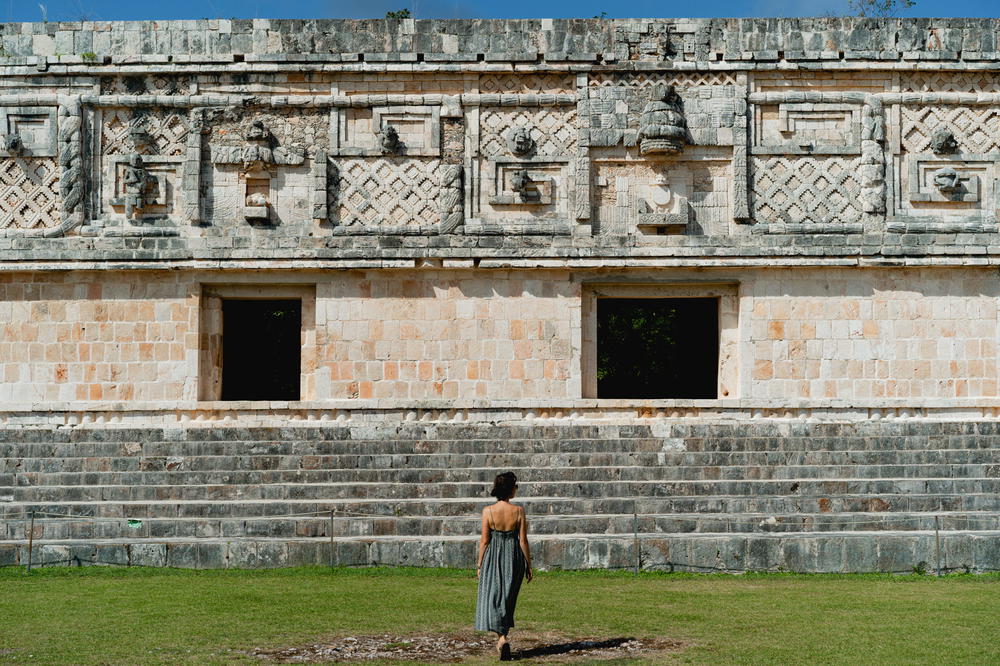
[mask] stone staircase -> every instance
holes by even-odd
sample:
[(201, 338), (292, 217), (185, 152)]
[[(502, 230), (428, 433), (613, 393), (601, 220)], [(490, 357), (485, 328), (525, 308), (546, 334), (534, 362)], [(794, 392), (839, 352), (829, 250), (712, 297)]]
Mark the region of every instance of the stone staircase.
[(27, 563), (29, 511), (36, 513), (32, 561), (36, 564), (97, 563), (193, 567), (258, 567), (332, 563), (344, 565), (391, 564), (472, 567), (478, 534), (478, 516), (496, 471), (512, 470), (520, 477), (520, 497), (531, 518), (533, 558), (540, 568), (642, 568), (668, 570), (910, 571), (915, 568), (984, 571), (1000, 567), (1000, 424), (914, 421), (827, 423), (764, 421), (639, 425), (424, 423), (323, 425), (274, 428), (205, 427), (169, 428), (9, 428), (0, 432), (0, 565)]

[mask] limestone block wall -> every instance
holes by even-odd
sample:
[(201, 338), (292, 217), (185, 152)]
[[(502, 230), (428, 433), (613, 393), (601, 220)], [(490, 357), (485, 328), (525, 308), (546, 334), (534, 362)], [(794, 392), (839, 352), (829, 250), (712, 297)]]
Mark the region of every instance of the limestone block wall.
[[(584, 302), (595, 286), (621, 280), (622, 273), (611, 271), (429, 269), (308, 272), (226, 274), (218, 271), (108, 273), (104, 271), (0, 273), (0, 323), (2, 327), (0, 400), (4, 403), (153, 402), (169, 409), (174, 402), (199, 400), (199, 381), (208, 371), (201, 355), (210, 322), (204, 306), (210, 292), (243, 287), (274, 289), (284, 284), (315, 294), (315, 315), (303, 333), (303, 401), (355, 401), (386, 406), (444, 400), (460, 403), (580, 404), (588, 379)], [(991, 268), (833, 268), (678, 269), (627, 273), (649, 294), (676, 295), (676, 285), (723, 284), (735, 294), (735, 315), (728, 325), (727, 392), (718, 403), (785, 401), (796, 404), (900, 402), (912, 406), (950, 401), (991, 401), (998, 397), (997, 320), (1000, 287)]]
[(115, 274), (102, 272), (12, 273), (0, 273), (0, 326), (3, 333), (0, 343), (0, 367), (4, 376), (0, 388), (0, 401), (5, 403), (108, 402), (141, 400), (169, 401), (192, 395), (196, 384), (198, 307), (197, 284), (176, 274)]

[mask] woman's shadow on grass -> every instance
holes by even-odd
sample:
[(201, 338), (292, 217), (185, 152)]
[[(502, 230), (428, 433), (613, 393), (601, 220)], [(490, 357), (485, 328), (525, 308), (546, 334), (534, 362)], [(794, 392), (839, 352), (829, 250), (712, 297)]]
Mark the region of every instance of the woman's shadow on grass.
[(514, 660), (528, 659), (567, 654), (573, 652), (583, 652), (617, 648), (635, 639), (631, 637), (620, 637), (599, 641), (576, 641), (546, 645), (541, 645), (528, 649), (516, 651), (512, 655)]

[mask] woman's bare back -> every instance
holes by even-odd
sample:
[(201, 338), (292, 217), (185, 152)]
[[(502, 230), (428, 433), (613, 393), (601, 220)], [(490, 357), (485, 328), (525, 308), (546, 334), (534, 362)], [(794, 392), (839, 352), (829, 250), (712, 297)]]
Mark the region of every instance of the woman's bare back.
[(494, 504), (487, 507), (485, 512), (489, 520), (489, 527), (495, 530), (504, 531), (511, 531), (519, 528), (523, 512), (522, 508), (505, 501), (499, 501)]

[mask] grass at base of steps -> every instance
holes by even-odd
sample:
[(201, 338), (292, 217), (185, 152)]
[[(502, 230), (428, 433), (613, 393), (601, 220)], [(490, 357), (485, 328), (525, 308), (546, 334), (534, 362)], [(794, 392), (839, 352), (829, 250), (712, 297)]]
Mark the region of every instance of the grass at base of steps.
[[(36, 569), (29, 575), (21, 568), (0, 568), (0, 663), (64, 664), (262, 663), (247, 651), (318, 642), (339, 636), (389, 633), (398, 635), (471, 632), (477, 584), (472, 571), (445, 569), (311, 567), (273, 570), (193, 570), (97, 567)], [(655, 658), (658, 663), (907, 663), (997, 663), (1000, 659), (1000, 574), (943, 576), (745, 574), (740, 576), (589, 571), (585, 572), (543, 572), (522, 589), (512, 640), (516, 643), (518, 631), (597, 639), (629, 636), (680, 641), (687, 647)], [(487, 654), (468, 663), (495, 661)]]

